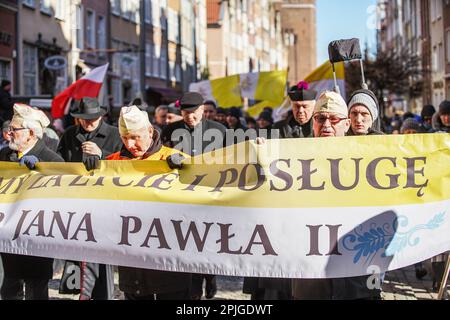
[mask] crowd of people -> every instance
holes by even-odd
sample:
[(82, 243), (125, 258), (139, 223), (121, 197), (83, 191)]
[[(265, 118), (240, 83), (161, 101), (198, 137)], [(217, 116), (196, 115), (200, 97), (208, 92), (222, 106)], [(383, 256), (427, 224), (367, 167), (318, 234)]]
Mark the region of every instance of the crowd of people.
[[(431, 106), (424, 106), (420, 117), (409, 113), (388, 121), (380, 118), (379, 105), (376, 97), (371, 91), (362, 89), (351, 94), (347, 102), (337, 93), (330, 91), (319, 93), (310, 88), (306, 82), (301, 82), (288, 90), (291, 109), (280, 122), (274, 122), (271, 108), (266, 108), (255, 120), (238, 107), (222, 109), (213, 101), (204, 101), (200, 93), (186, 92), (175, 104), (158, 106), (153, 115), (148, 114), (145, 103), (139, 100), (122, 108), (117, 123), (111, 121), (97, 99), (87, 97), (73, 103), (70, 114), (74, 119), (74, 125), (65, 128), (61, 119), (50, 121), (48, 114), (24, 104), (13, 104), (8, 97), (8, 82), (2, 82), (0, 109), (2, 125), (2, 138), (0, 142), (0, 161), (17, 162), (32, 170), (38, 162), (82, 162), (88, 171), (98, 168), (101, 160), (156, 160), (167, 161), (170, 167), (182, 170), (184, 158), (204, 153), (210, 141), (194, 144), (195, 137), (203, 137), (206, 131), (211, 129), (222, 134), (224, 147), (226, 132), (240, 130), (255, 130), (257, 137), (263, 129), (271, 133), (267, 138), (276, 137), (281, 139), (296, 138), (342, 137), (348, 135), (379, 135), (388, 133), (409, 134), (431, 132), (450, 132), (450, 101), (443, 101), (436, 110)], [(368, 289), (367, 276), (339, 279), (297, 279), (245, 278), (243, 290), (254, 300), (279, 299), (381, 299), (380, 289)], [(216, 276), (160, 271), (119, 266), (119, 286), (128, 300), (167, 299), (198, 300), (204, 295), (210, 300), (217, 292)], [(53, 276), (53, 259), (2, 253), (4, 277), (0, 293), (2, 299), (48, 299), (48, 282)], [(81, 268), (80, 288), (74, 291), (66, 286), (67, 273), (63, 274), (60, 290), (64, 293), (78, 293), (81, 300), (97, 299), (104, 300), (113, 298), (114, 282), (114, 270), (112, 266), (86, 262), (66, 261), (66, 272), (70, 264)], [(443, 255), (433, 259), (433, 279), (437, 288), (443, 272), (444, 259)], [(424, 277), (423, 266), (417, 264), (417, 277)], [(183, 132), (175, 139), (174, 132)], [(388, 131), (382, 132), (382, 122)], [(186, 146), (181, 150), (176, 149), (181, 145)], [(180, 145), (180, 139), (188, 143)], [(203, 293), (203, 281), (207, 286)]]

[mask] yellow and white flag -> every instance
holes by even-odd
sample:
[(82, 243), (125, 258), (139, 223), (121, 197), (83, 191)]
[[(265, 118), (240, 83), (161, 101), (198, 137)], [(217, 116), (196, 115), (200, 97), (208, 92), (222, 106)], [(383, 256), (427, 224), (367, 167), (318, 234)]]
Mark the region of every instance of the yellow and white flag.
[(219, 106), (226, 108), (234, 106), (242, 106), (244, 98), (255, 100), (268, 101), (273, 105), (277, 105), (281, 104), (285, 96), (286, 83), (287, 75), (287, 71), (273, 71), (269, 72), (246, 73), (212, 80), (203, 81), (190, 84), (189, 91), (201, 93), (205, 100), (215, 100)]
[[(318, 97), (320, 93), (326, 90), (332, 91), (335, 86), (334, 81), (332, 65), (329, 61), (328, 60), (309, 74), (304, 80), (309, 83), (309, 88), (318, 92)], [(340, 63), (335, 63), (335, 67), (337, 83), (340, 90), (340, 94), (345, 98), (346, 97), (345, 74), (345, 66), (344, 62), (338, 62)], [(289, 103), (280, 104), (274, 111), (273, 115), (274, 121), (280, 121), (291, 108)]]

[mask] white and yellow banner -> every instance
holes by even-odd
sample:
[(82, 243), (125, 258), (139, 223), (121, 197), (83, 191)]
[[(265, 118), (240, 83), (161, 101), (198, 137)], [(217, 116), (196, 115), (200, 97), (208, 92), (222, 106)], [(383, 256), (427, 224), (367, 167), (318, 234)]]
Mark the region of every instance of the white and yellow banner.
[(450, 250), (450, 134), (430, 134), (424, 135), (355, 137), (317, 139), (271, 140), (260, 146), (248, 141), (249, 150), (257, 154), (255, 163), (231, 164), (216, 163), (188, 164), (180, 171), (171, 171), (163, 161), (103, 161), (100, 169), (88, 174), (81, 164), (38, 163), (36, 171), (30, 171), (13, 163), (0, 163), (0, 252), (78, 260), (161, 270), (240, 276), (303, 278), (348, 277), (401, 268)]

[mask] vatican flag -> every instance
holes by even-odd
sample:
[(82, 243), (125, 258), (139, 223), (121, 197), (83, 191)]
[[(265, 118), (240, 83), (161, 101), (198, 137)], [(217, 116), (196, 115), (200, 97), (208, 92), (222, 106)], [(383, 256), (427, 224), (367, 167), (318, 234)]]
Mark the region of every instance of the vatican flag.
[[(328, 90), (330, 91), (334, 89), (334, 82), (332, 65), (329, 60), (321, 65), (310, 73), (304, 80), (309, 83), (310, 89), (317, 91), (317, 97), (324, 91)], [(341, 95), (346, 99), (345, 78), (345, 66), (344, 62), (335, 63), (336, 76)], [(275, 108), (273, 113), (273, 117), (275, 122), (283, 119), (287, 113), (291, 108), (288, 97), (284, 102), (276, 107)]]
[(263, 72), (251, 73), (247, 73), (211, 80), (203, 81), (191, 84), (189, 90), (195, 92), (201, 93), (205, 100), (215, 100), (219, 106), (226, 108), (236, 106), (242, 106), (244, 98), (252, 100), (266, 101), (271, 105), (277, 106), (281, 104), (285, 98), (286, 88), (287, 70), (282, 71)]

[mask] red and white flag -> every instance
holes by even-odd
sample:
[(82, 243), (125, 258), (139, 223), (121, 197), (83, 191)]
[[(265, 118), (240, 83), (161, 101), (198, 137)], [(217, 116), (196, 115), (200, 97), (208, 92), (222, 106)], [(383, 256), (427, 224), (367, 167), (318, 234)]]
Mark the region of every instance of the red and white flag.
[(66, 89), (59, 94), (53, 99), (51, 107), (51, 113), (53, 118), (55, 119), (63, 117), (64, 115), (68, 113), (69, 105), (71, 99), (79, 100), (85, 97), (97, 98), (100, 91), (109, 65), (110, 64), (106, 64), (92, 70), (87, 74), (80, 79), (75, 82)]

